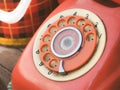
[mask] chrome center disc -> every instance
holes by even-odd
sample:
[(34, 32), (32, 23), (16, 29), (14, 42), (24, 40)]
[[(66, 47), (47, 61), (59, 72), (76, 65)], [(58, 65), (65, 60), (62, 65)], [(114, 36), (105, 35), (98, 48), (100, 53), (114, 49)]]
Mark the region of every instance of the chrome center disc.
[(73, 55), (80, 49), (82, 42), (82, 35), (80, 31), (76, 28), (72, 27), (67, 27), (65, 28), (64, 28), (57, 32), (54, 36), (51, 43), (51, 49), (54, 55), (61, 58), (65, 58), (69, 57)]

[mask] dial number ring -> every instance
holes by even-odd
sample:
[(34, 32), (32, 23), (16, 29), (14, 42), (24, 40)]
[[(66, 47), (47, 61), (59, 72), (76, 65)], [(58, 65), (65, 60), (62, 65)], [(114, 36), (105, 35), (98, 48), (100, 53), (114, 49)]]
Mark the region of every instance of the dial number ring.
[[(51, 80), (60, 81), (66, 81), (75, 79), (82, 76), (83, 75), (88, 72), (89, 72), (90, 69), (93, 68), (98, 61), (102, 54), (103, 53), (106, 41), (106, 34), (104, 25), (102, 21), (97, 15), (92, 12), (88, 10), (83, 9), (79, 9), (75, 8), (77, 9), (69, 9), (61, 12), (55, 15), (45, 22), (43, 26), (40, 27), (40, 29), (37, 34), (33, 47), (33, 60), (35, 65), (37, 69), (40, 73), (42, 75)], [(61, 15), (64, 15), (64, 17), (75, 15), (84, 17), (88, 16), (87, 19), (88, 19), (94, 24), (97, 29), (96, 30), (98, 34), (99, 36), (100, 34), (100, 38), (98, 38), (99, 43), (97, 43), (97, 46), (95, 51), (93, 55), (89, 60), (89, 62), (85, 64), (80, 68), (78, 68), (78, 69), (71, 72), (67, 72), (69, 73), (66, 75), (62, 75), (58, 73), (54, 72), (50, 70), (42, 63), (41, 63), (42, 61), (42, 57), (41, 59), (39, 53), (35, 53), (39, 51), (40, 51), (40, 45), (43, 43), (41, 42), (43, 37), (42, 36), (46, 31), (48, 27), (48, 26), (49, 25), (49, 27), (51, 27), (51, 29), (49, 29), (53, 32), (48, 33), (49, 35), (53, 34), (54, 36), (57, 31), (57, 27), (56, 26), (58, 25), (53, 26), (53, 27), (51, 26), (48, 24), (51, 24), (55, 22), (56, 22), (56, 20), (60, 19)], [(83, 31), (83, 33), (85, 32), (85, 36), (82, 36), (87, 38), (88, 35), (91, 35), (90, 31), (87, 29), (88, 32), (85, 31)], [(84, 21), (82, 26), (80, 26), (81, 28), (85, 27), (84, 23)], [(75, 23), (70, 23), (74, 26)], [(88, 34), (89, 31), (90, 34)], [(49, 37), (53, 38), (51, 36)], [(50, 42), (45, 42), (48, 43)], [(85, 40), (87, 40), (86, 38)], [(48, 74), (49, 73), (51, 74)]]
[[(97, 44), (97, 35), (96, 30), (93, 24), (87, 19), (83, 17), (79, 16), (66, 16), (68, 17), (63, 17), (55, 22), (51, 24), (51, 26), (47, 28), (48, 29), (44, 32), (42, 40), (40, 45), (40, 50), (45, 47), (42, 46), (45, 46), (47, 43), (47, 45), (49, 49), (46, 48), (47, 49), (46, 52), (40, 51), (40, 55), (40, 56), (42, 59), (42, 61), (46, 67), (50, 70), (57, 72), (59, 72), (60, 60), (62, 60), (64, 61), (64, 65), (63, 65), (65, 72), (70, 72), (75, 70), (79, 68), (85, 64), (90, 58), (94, 52), (95, 49)], [(58, 64), (53, 66), (56, 66), (54, 67), (52, 66), (46, 62), (43, 57), (45, 57), (46, 53), (47, 52), (54, 58), (51, 58), (50, 61), (52, 61), (52, 59), (56, 59), (57, 61), (57, 62), (53, 64)], [(74, 44), (70, 46), (69, 49), (67, 48), (68, 46), (65, 47), (65, 46), (69, 42)], [(53, 33), (51, 33), (51, 27), (53, 31), (53, 26), (55, 31), (53, 35)], [(67, 39), (67, 43), (64, 45), (64, 44)], [(86, 26), (89, 25), (89, 27)], [(90, 31), (88, 29), (89, 29), (90, 27)], [(47, 42), (48, 40), (48, 44)], [(82, 49), (81, 47), (82, 45)], [(86, 32), (85, 31), (86, 29)], [(92, 39), (93, 38), (95, 39)]]

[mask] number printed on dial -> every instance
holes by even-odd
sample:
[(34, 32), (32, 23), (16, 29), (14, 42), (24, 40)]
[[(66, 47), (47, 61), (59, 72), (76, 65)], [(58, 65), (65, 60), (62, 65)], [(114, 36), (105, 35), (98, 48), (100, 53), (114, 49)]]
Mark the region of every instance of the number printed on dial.
[(51, 80), (60, 81), (66, 81), (78, 78), (79, 77), (80, 77), (86, 73), (96, 64), (100, 57), (104, 49), (106, 41), (106, 34), (105, 29), (103, 23), (99, 17), (92, 12), (84, 9), (69, 9), (64, 11), (63, 11), (55, 15), (51, 18), (46, 21), (46, 22), (40, 29), (35, 40), (33, 48), (33, 59), (36, 67), (40, 73), (41, 74), (47, 78)]

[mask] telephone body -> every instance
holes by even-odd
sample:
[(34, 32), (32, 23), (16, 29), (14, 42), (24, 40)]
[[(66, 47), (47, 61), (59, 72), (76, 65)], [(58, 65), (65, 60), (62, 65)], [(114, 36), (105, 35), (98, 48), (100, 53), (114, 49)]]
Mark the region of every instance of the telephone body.
[(13, 90), (119, 90), (120, 88), (120, 32), (120, 24), (119, 26), (120, 20), (120, 0), (105, 0), (107, 1), (99, 0), (74, 0), (76, 1), (70, 0), (61, 0), (62, 3), (52, 12), (39, 28), (25, 49), (15, 67), (12, 73), (12, 86)]

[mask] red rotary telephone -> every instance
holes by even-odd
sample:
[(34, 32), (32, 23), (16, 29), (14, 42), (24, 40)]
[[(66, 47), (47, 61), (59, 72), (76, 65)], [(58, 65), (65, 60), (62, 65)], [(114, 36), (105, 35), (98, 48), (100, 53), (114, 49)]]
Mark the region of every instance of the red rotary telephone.
[(13, 90), (119, 90), (120, 88), (120, 55), (119, 57), (120, 51), (120, 24), (119, 26), (120, 20), (120, 0), (75, 0), (73, 3), (73, 0), (59, 0), (61, 3), (49, 16), (43, 23), (39, 28), (27, 46), (15, 67), (12, 74), (12, 86)]

